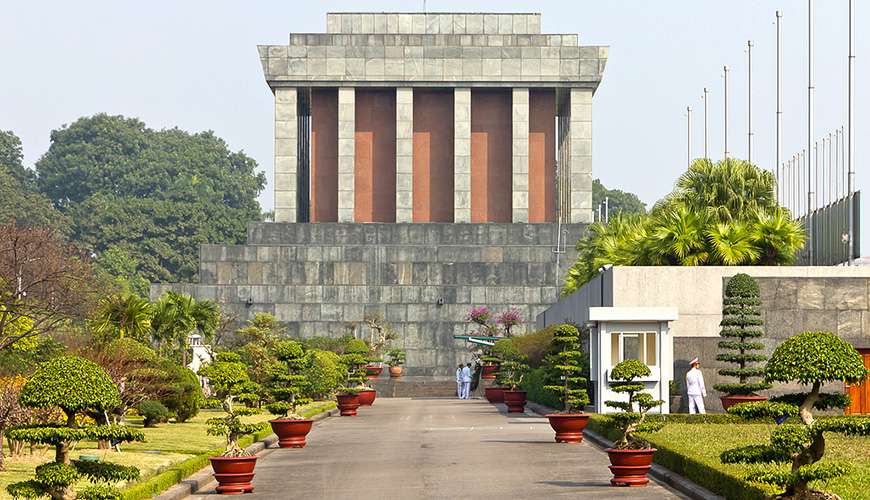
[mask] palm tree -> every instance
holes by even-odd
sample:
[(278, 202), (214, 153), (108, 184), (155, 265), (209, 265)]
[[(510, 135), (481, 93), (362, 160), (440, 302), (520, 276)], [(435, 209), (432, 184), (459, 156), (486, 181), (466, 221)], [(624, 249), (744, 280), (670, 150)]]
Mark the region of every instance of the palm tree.
[(207, 341), (212, 338), (220, 322), (220, 311), (217, 305), (211, 301), (196, 301), (192, 296), (169, 291), (155, 303), (155, 312), (152, 324), (154, 336), (158, 343), (158, 349), (162, 349), (164, 345), (175, 345), (182, 355), (183, 366), (187, 364), (187, 340), (190, 334), (199, 331)]
[(755, 244), (760, 249), (760, 258), (758, 264), (763, 265), (789, 265), (793, 263), (799, 250), (803, 248), (806, 237), (806, 233), (800, 222), (792, 219), (788, 211), (783, 208), (779, 208), (769, 213), (755, 212), (752, 224), (752, 231)]
[(151, 304), (146, 300), (131, 293), (125, 294), (114, 294), (106, 296), (99, 301), (98, 310), (92, 325), (93, 330), (105, 338), (131, 338), (141, 341), (150, 339), (152, 317), (154, 310)]
[(756, 211), (767, 212), (776, 208), (775, 193), (775, 178), (771, 172), (761, 169), (746, 161), (732, 158), (726, 158), (714, 164), (708, 159), (700, 159), (693, 161), (689, 168), (677, 181), (675, 191), (668, 197), (668, 201), (681, 202), (699, 211), (706, 211), (710, 217), (721, 222), (726, 222), (748, 218)]
[(762, 252), (756, 246), (752, 231), (743, 221), (734, 221), (729, 223), (718, 223), (713, 225), (705, 231), (710, 245), (714, 263), (718, 265), (738, 266), (756, 264)]
[(703, 211), (695, 211), (682, 204), (673, 204), (666, 208), (662, 208), (653, 215), (651, 226), (653, 252), (660, 257), (662, 262), (650, 262), (646, 265), (702, 265), (708, 262), (709, 256), (704, 230), (708, 223), (708, 219)]

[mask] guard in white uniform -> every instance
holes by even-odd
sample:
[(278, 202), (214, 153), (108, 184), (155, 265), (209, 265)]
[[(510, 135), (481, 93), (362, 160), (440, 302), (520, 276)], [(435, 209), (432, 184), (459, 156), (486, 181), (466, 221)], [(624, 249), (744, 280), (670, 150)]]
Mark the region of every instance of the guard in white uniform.
[(468, 399), (469, 397), (470, 387), (472, 378), (471, 377), (471, 362), (461, 369), (462, 392), (461, 399)]
[(700, 364), (699, 360), (696, 356), (690, 362), (691, 369), (686, 373), (686, 382), (689, 410), (690, 414), (694, 414), (698, 413), (702, 414), (706, 413), (703, 399), (707, 394), (703, 375), (700, 369)]
[(459, 364), (456, 370), (455, 377), (457, 389), (456, 390), (456, 394), (458, 398), (462, 399), (462, 373), (463, 365)]

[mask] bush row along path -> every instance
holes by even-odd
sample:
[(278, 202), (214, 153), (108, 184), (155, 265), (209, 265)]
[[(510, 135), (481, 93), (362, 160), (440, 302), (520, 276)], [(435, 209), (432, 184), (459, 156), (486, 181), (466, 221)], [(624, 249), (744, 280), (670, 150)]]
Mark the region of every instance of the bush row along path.
[[(332, 417), (315, 426), (309, 435), (306, 449), (268, 449), (258, 461), (254, 482), (255, 492), (248, 497), (279, 499), (461, 499), (548, 498), (557, 497), (671, 499), (684, 497), (654, 482), (643, 488), (615, 488), (609, 486), (610, 475), (607, 454), (587, 442), (578, 445), (556, 444), (547, 419), (533, 414), (506, 414), (503, 405), (492, 405), (483, 400), (465, 400), (430, 398), (383, 398), (376, 401), (373, 406), (360, 408), (358, 417)], [(215, 500), (217, 495), (201, 494), (192, 498)]]

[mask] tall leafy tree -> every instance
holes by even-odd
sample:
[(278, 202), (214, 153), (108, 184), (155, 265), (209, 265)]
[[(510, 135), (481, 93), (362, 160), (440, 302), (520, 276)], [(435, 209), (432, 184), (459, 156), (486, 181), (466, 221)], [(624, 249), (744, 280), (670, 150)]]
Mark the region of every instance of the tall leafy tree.
[(83, 118), (52, 132), (50, 149), (36, 164), (39, 189), (73, 221), (72, 237), (98, 255), (115, 247), (124, 249), (137, 264), (141, 275), (149, 281), (188, 280), (196, 278), (198, 249), (201, 243), (242, 243), (247, 222), (263, 220), (256, 197), (265, 186), (265, 175), (256, 171), (256, 162), (241, 152), (232, 152), (224, 141), (210, 132), (191, 134), (178, 129), (153, 130), (137, 119), (99, 114)]
[(594, 179), (592, 187), (592, 199), (593, 207), (596, 207), (607, 199), (610, 217), (617, 213), (646, 213), (646, 204), (641, 201), (634, 193), (627, 192), (616, 189), (609, 189), (602, 184), (599, 179)]
[(66, 234), (69, 221), (53, 207), (49, 199), (37, 190), (35, 173), (23, 165), (23, 154), (20, 140), (13, 132), (0, 130), (0, 223), (6, 223), (14, 221), (20, 226), (50, 226)]

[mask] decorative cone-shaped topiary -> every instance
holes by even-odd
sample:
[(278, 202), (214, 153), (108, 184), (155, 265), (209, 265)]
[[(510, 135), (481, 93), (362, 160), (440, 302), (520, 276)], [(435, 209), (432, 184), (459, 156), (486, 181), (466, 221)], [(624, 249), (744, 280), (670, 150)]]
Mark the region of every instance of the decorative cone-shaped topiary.
[(770, 388), (770, 384), (763, 381), (751, 381), (764, 376), (764, 366), (755, 364), (767, 360), (765, 355), (756, 353), (764, 348), (763, 344), (757, 341), (763, 334), (763, 322), (759, 309), (761, 304), (759, 288), (757, 282), (746, 274), (741, 273), (732, 277), (725, 288), (720, 335), (725, 339), (718, 343), (718, 347), (726, 352), (717, 355), (717, 360), (737, 365), (737, 368), (721, 368), (718, 372), (721, 376), (738, 378), (738, 383), (715, 384), (714, 388), (729, 395), (751, 395), (758, 391)]
[(810, 392), (789, 394), (773, 398), (769, 401), (738, 404), (729, 408), (727, 412), (747, 418), (774, 418), (781, 422), (789, 417), (800, 416), (799, 422), (787, 423), (774, 428), (768, 445), (752, 445), (722, 452), (720, 459), (725, 463), (777, 464), (764, 469), (758, 469), (747, 476), (748, 480), (774, 485), (784, 489), (787, 498), (814, 498), (808, 486), (811, 481), (832, 479), (848, 472), (851, 466), (847, 463), (821, 462), (825, 449), (824, 432), (834, 432), (855, 436), (870, 436), (870, 417), (838, 417), (815, 420), (811, 411), (846, 407), (852, 402), (843, 393), (821, 393), (824, 383), (835, 382), (861, 383), (869, 374), (860, 355), (849, 343), (828, 332), (804, 332), (785, 341), (775, 350), (766, 367), (766, 380), (788, 383), (794, 382), (810, 386)]
[(584, 360), (581, 341), (581, 335), (578, 329), (570, 324), (562, 324), (555, 329), (552, 344), (553, 350), (545, 359), (547, 370), (547, 384), (543, 388), (557, 394), (563, 404), (563, 412), (570, 413), (577, 410), (582, 411), (584, 406), (589, 403), (589, 398), (586, 388), (587, 379), (582, 376)]
[(357, 339), (353, 339), (348, 344), (343, 355), (341, 357), (341, 361), (343, 366), (342, 387), (338, 388), (339, 394), (355, 394), (366, 388), (364, 384), (368, 380), (366, 374), (366, 366), (368, 359), (369, 347), (364, 341)]
[(145, 441), (142, 432), (126, 426), (114, 425), (96, 425), (79, 427), (75, 418), (86, 414), (104, 412), (121, 405), (119, 391), (103, 368), (90, 361), (74, 356), (61, 356), (43, 364), (25, 384), (21, 390), (20, 401), (23, 405), (36, 408), (58, 408), (67, 416), (65, 425), (60, 424), (18, 427), (9, 431), (8, 435), (10, 439), (55, 446), (55, 461), (37, 467), (34, 479), (9, 485), (6, 490), (14, 497), (30, 498), (48, 496), (56, 500), (66, 500), (77, 498), (73, 487), (79, 480), (86, 479), (93, 483), (101, 483), (86, 488), (79, 494), (79, 498), (109, 498), (121, 498), (120, 493), (106, 483), (134, 480), (140, 475), (136, 467), (119, 465), (106, 462), (70, 461), (70, 446), (78, 441), (111, 440), (118, 442), (131, 441)]
[(301, 343), (291, 340), (286, 340), (278, 343), (275, 349), (277, 357), (280, 362), (270, 376), (268, 386), (269, 394), (274, 402), (266, 406), (267, 410), (272, 414), (280, 417), (295, 420), (304, 420), (303, 416), (297, 413), (298, 406), (311, 402), (310, 393), (311, 384), (308, 378), (304, 373), (307, 363), (307, 359)]

